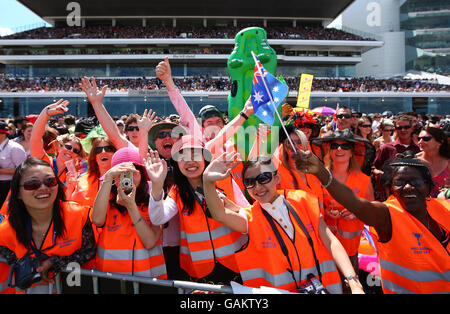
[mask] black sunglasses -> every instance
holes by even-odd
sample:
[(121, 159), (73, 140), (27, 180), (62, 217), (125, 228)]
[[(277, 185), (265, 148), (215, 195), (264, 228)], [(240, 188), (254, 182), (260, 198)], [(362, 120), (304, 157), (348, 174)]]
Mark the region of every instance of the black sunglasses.
[(353, 145), (349, 143), (335, 143), (335, 142), (330, 144), (330, 149), (335, 150), (337, 150), (339, 147), (344, 150), (348, 150), (352, 149)]
[(115, 147), (114, 147), (110, 145), (106, 146), (99, 146), (95, 148), (94, 148), (93, 152), (96, 154), (98, 154), (104, 151), (105, 152), (116, 152)]
[(425, 180), (418, 178), (414, 179), (408, 180), (397, 179), (393, 180), (393, 184), (394, 186), (403, 188), (406, 184), (407, 183), (415, 187), (418, 187), (423, 185), (427, 182)]
[(81, 151), (80, 150), (73, 147), (69, 144), (65, 144), (64, 146), (67, 150), (71, 150), (72, 151), (76, 154), (79, 155)]
[(352, 117), (351, 114), (340, 114), (335, 116), (339, 119), (345, 118), (348, 119)]
[(361, 125), (358, 127), (369, 128), (372, 126), (369, 124), (362, 124), (364, 125)]
[(406, 130), (411, 128), (413, 126), (409, 125), (407, 126), (395, 126), (395, 130)]
[(257, 182), (261, 185), (271, 183), (273, 176), (278, 172), (276, 171), (272, 172), (264, 172), (258, 175), (257, 177), (253, 178), (247, 178), (243, 179), (243, 183), (245, 188), (248, 189), (254, 188), (256, 186), (256, 182)]
[(430, 141), (433, 137), (434, 136), (425, 136), (421, 137), (418, 137), (419, 141), (422, 140), (426, 142)]
[(172, 135), (172, 131), (163, 131), (159, 133), (156, 136), (156, 138), (161, 139), (163, 139), (167, 137), (171, 137)]
[(135, 131), (133, 130), (139, 131), (139, 127), (137, 126), (127, 126), (125, 129), (125, 131)]
[(40, 188), (42, 184), (50, 188), (51, 187), (55, 187), (58, 183), (56, 177), (48, 177), (50, 178), (46, 178), (42, 181), (35, 179), (28, 181), (24, 182), (23, 185), (19, 185), (22, 187), (26, 190), (36, 190)]

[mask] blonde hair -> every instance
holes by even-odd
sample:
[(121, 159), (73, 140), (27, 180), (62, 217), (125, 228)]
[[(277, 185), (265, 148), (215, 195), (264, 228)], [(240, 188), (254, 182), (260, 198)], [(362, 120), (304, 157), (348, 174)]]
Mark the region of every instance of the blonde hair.
[(73, 141), (77, 143), (80, 147), (80, 152), (79, 156), (83, 158), (85, 158), (87, 155), (88, 154), (84, 151), (80, 138), (79, 138), (73, 134), (65, 134), (57, 136), (56, 140), (60, 145), (61, 146), (68, 142)]
[[(348, 170), (350, 172), (356, 172), (361, 171), (361, 169), (360, 165), (355, 156), (354, 150), (353, 146), (351, 150), (352, 155), (349, 161)], [(333, 170), (333, 161), (330, 155), (330, 153), (331, 149), (328, 149), (323, 159), (323, 164), (324, 162), (325, 167), (331, 171)], [(331, 142), (327, 144), (330, 146)]]

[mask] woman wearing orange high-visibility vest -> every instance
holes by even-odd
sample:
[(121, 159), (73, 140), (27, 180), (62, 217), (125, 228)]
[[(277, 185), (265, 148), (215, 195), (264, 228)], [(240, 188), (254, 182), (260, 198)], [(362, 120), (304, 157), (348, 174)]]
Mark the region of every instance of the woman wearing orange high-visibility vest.
[[(211, 218), (209, 211), (204, 200), (202, 178), (203, 171), (212, 157), (202, 140), (193, 136), (185, 135), (172, 147), (172, 157), (176, 161), (174, 169), (174, 183), (167, 198), (162, 202), (164, 180), (167, 170), (165, 162), (159, 158), (158, 154), (153, 153), (147, 168), (152, 182), (152, 187), (149, 207), (151, 220), (155, 224), (161, 225), (165, 223), (178, 213), (180, 218), (180, 267), (187, 275), (185, 279), (202, 282), (210, 282), (226, 284), (233, 280), (240, 281), (239, 274), (234, 254), (243, 244), (242, 235), (232, 230)], [(218, 192), (224, 197), (224, 193)], [(228, 194), (227, 197), (233, 200)]]
[[(355, 143), (371, 145), (371, 143), (364, 141), (362, 138), (354, 136), (348, 129), (342, 131), (338, 130), (330, 135), (312, 140), (312, 145), (321, 145), (324, 152), (324, 164), (331, 172), (334, 178), (350, 187), (355, 194), (370, 201), (374, 201), (373, 188), (369, 176), (361, 172), (359, 164), (354, 155)], [(334, 199), (326, 189), (323, 189), (324, 205), (324, 220), (330, 229), (341, 242), (347, 253), (355, 269), (359, 270), (358, 257), (358, 250), (363, 229), (365, 225), (351, 213), (338, 203)]]
[[(11, 196), (8, 206), (8, 217), (0, 223), (0, 254), (11, 264), (14, 271), (10, 284), (29, 293), (49, 293), (50, 273), (58, 272), (70, 263), (75, 261), (80, 267), (95, 256), (95, 241), (91, 222), (89, 218), (89, 207), (79, 205), (75, 203), (63, 201), (64, 196), (63, 185), (57, 178), (55, 170), (46, 162), (40, 159), (31, 157), (22, 163), (14, 173), (11, 185)], [(33, 273), (32, 269), (41, 275), (35, 280), (20, 280)], [(28, 261), (28, 265), (36, 263), (35, 267), (25, 268), (17, 266)], [(63, 292), (67, 287), (62, 279)]]
[[(96, 267), (99, 271), (124, 274), (132, 276), (152, 277), (166, 279), (166, 268), (160, 238), (162, 230), (159, 226), (152, 225), (148, 217), (148, 195), (149, 182), (147, 172), (137, 150), (133, 148), (121, 148), (112, 155), (111, 168), (105, 174), (95, 201), (92, 216), (93, 223), (102, 230), (99, 235), (97, 246)], [(99, 280), (100, 292), (119, 292), (118, 281)], [(131, 172), (133, 179), (131, 192), (121, 185), (121, 174)], [(149, 292), (153, 291), (151, 286), (141, 285), (139, 288)]]
[(353, 293), (363, 293), (362, 287), (356, 278), (355, 272), (341, 244), (331, 232), (321, 218), (317, 198), (313, 194), (298, 190), (287, 190), (282, 194), (278, 193), (277, 188), (280, 178), (270, 158), (262, 156), (247, 162), (244, 168), (244, 185), (251, 196), (256, 200), (253, 205), (237, 212), (233, 210), (226, 209), (214, 191), (214, 183), (228, 176), (234, 164), (235, 156), (225, 155), (213, 161), (205, 171), (203, 177), (206, 201), (213, 217), (231, 229), (248, 235), (248, 242), (243, 249), (235, 254), (244, 285), (252, 287), (268, 286), (293, 292), (320, 291), (320, 285), (314, 284), (318, 279), (329, 293), (342, 293), (342, 286), (338, 267), (347, 278), (355, 278), (348, 281)]
[(384, 202), (370, 201), (356, 196), (350, 188), (333, 178), (332, 174), (327, 170), (314, 154), (302, 152), (298, 152), (296, 156), (298, 169), (315, 174), (326, 187), (335, 200), (341, 204), (367, 225), (371, 226), (376, 236), (376, 243), (381, 271), (381, 283), (384, 293), (411, 293), (422, 294), (450, 292), (450, 262), (449, 251), (450, 205), (447, 201), (435, 199), (429, 197), (433, 182), (429, 168), (411, 152), (406, 152), (398, 155), (385, 170), (386, 181), (392, 195)]

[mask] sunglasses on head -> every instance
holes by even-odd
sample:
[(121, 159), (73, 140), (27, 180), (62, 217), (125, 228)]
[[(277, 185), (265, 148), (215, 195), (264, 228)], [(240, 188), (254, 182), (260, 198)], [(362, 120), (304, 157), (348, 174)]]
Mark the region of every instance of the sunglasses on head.
[(353, 145), (347, 142), (345, 143), (335, 143), (335, 142), (330, 144), (330, 149), (335, 150), (337, 150), (339, 147), (344, 150), (348, 150), (352, 149)]
[(71, 145), (69, 144), (64, 144), (64, 146), (67, 150), (71, 150), (72, 151), (76, 154), (79, 155), (81, 151), (80, 150), (75, 148)]
[(115, 152), (115, 148), (113, 146), (109, 145), (107, 146), (99, 146), (95, 148), (94, 148), (93, 152), (96, 154), (98, 154), (104, 151), (105, 152)]
[(348, 119), (352, 117), (351, 114), (340, 114), (335, 116), (339, 119), (343, 119), (344, 118)]
[(42, 184), (50, 188), (51, 187), (55, 187), (58, 183), (56, 177), (48, 177), (50, 178), (46, 178), (42, 181), (35, 179), (28, 181), (24, 182), (23, 185), (19, 185), (22, 187), (26, 190), (36, 190), (40, 188)]
[(135, 131), (133, 130), (139, 131), (139, 127), (137, 126), (127, 126), (125, 129), (125, 131)]
[(272, 172), (264, 172), (260, 174), (256, 177), (252, 178), (245, 178), (243, 181), (244, 186), (246, 189), (250, 189), (255, 187), (257, 182), (261, 185), (271, 183), (273, 176), (278, 172), (276, 171)]
[(430, 141), (433, 137), (434, 136), (424, 136), (422, 137), (418, 137), (419, 142), (421, 140), (422, 140), (426, 142)]
[(395, 130), (407, 130), (411, 128), (411, 125), (406, 125), (408, 126), (395, 126)]

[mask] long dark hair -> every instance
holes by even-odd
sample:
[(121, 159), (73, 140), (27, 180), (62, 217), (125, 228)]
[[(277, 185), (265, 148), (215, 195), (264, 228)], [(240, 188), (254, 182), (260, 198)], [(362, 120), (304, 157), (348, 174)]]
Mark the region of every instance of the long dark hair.
[(450, 146), (447, 140), (447, 136), (443, 130), (439, 128), (432, 127), (428, 127), (424, 130), (428, 133), (433, 136), (433, 137), (437, 142), (441, 143), (439, 150), (439, 154), (443, 157), (446, 158), (450, 158)]
[[(195, 196), (194, 191), (190, 184), (188, 180), (180, 170), (177, 162), (173, 162), (173, 167), (174, 185), (177, 189), (183, 205), (182, 212), (186, 213), (189, 215), (193, 213), (195, 202)], [(204, 163), (205, 163), (204, 169), (208, 168), (209, 162), (205, 159)]]
[[(146, 181), (145, 168), (139, 165), (135, 165), (135, 168), (140, 172), (141, 178), (140, 182), (136, 190), (135, 202), (139, 209), (144, 205), (148, 205), (149, 199), (149, 195), (148, 182)], [(111, 188), (111, 191), (109, 203), (111, 208), (116, 208), (122, 214), (126, 213), (127, 211), (126, 207), (125, 207), (116, 203), (118, 193), (117, 188), (114, 183)]]
[(54, 169), (46, 162), (38, 158), (33, 157), (29, 157), (16, 169), (13, 175), (11, 183), (11, 194), (8, 200), (8, 219), (10, 224), (15, 231), (17, 239), (27, 248), (30, 248), (31, 239), (28, 238), (28, 234), (26, 230), (26, 225), (29, 215), (25, 205), (21, 199), (19, 199), (20, 187), (20, 181), (23, 174), (29, 168), (37, 166), (45, 166), (51, 168), (54, 175), (57, 179), (58, 185), (58, 192), (53, 207), (53, 227), (56, 237), (62, 237), (65, 233), (66, 229), (64, 223), (62, 209), (60, 205), (60, 201), (64, 201), (65, 197), (64, 190), (64, 186), (57, 176)]

